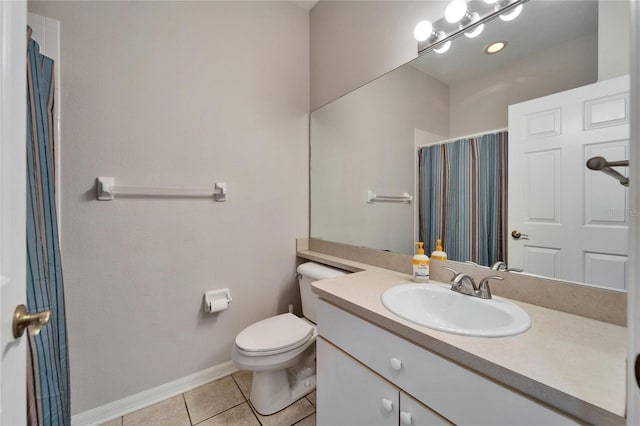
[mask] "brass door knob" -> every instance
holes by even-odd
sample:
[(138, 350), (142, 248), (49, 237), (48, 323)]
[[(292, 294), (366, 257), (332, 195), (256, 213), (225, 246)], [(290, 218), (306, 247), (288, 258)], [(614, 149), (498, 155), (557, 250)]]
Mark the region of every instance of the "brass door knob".
[(50, 320), (51, 315), (51, 311), (49, 310), (36, 313), (32, 313), (28, 312), (26, 306), (21, 304), (16, 307), (14, 312), (13, 325), (12, 329), (14, 338), (20, 338), (24, 333), (25, 328), (28, 328), (29, 334), (30, 336), (34, 336), (38, 334), (43, 326)]
[(511, 236), (515, 239), (528, 239), (528, 235), (526, 234), (524, 234), (517, 230), (513, 230), (511, 233)]

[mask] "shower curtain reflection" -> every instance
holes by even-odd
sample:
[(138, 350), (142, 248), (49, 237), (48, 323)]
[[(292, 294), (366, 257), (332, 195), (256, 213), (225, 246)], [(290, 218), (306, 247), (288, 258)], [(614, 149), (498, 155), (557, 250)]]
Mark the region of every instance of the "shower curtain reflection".
[(424, 241), (427, 253), (435, 249), (436, 240), (441, 239), (449, 260), (469, 261), (488, 266), (499, 260), (507, 262), (507, 143), (508, 135), (506, 131), (493, 133), (420, 148), (418, 155), (419, 167), (419, 238)]

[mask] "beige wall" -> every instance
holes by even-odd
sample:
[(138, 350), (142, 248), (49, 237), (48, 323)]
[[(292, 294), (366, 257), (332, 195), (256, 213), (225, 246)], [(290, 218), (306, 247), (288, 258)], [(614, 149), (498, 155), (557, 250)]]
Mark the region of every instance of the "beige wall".
[(436, 20), (443, 17), (447, 1), (363, 1), (320, 1), (310, 12), (311, 80), (311, 111), (345, 94), (391, 70), (417, 57), (417, 43), (413, 36), (413, 29), (420, 20), (427, 19)]
[(413, 253), (413, 234), (415, 202), (410, 204), (381, 202), (370, 204), (366, 202), (367, 189), (381, 195), (400, 195), (404, 192), (414, 195), (416, 129), (445, 136), (448, 131), (449, 92), (446, 85), (410, 66), (404, 66), (314, 112), (311, 118), (311, 199), (311, 237), (403, 253)]
[[(62, 239), (74, 415), (229, 360), (234, 335), (253, 322), (286, 310), (288, 303), (299, 303), (295, 271), (295, 238), (308, 234), (308, 166), (309, 44), (308, 12), (288, 2), (133, 2), (29, 2), (29, 11), (61, 20), (62, 78)], [(227, 203), (188, 199), (117, 199), (111, 202), (95, 202), (94, 178), (113, 175), (119, 185), (207, 187), (218, 181), (228, 182), (229, 194)], [(229, 286), (234, 300), (228, 310), (216, 315), (202, 314), (202, 295), (205, 290)]]

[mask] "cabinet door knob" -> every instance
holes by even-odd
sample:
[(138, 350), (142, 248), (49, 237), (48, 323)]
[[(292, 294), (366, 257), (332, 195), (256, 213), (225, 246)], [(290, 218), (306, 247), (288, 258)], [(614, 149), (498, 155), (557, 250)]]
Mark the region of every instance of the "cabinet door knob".
[(390, 359), (390, 365), (393, 370), (400, 371), (402, 367), (402, 361), (399, 359), (394, 357)]
[(393, 403), (390, 399), (384, 398), (383, 398), (381, 402), (382, 407), (384, 411), (389, 412), (389, 413), (393, 411)]
[(412, 423), (412, 418), (410, 413), (405, 411), (401, 411), (400, 414), (401, 423), (404, 425), (411, 425)]

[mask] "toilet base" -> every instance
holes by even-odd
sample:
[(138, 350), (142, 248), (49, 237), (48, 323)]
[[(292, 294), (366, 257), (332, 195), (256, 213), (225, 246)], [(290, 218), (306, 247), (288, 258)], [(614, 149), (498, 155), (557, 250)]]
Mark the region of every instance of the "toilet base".
[(315, 355), (315, 345), (311, 345), (299, 359), (298, 363), (291, 367), (277, 370), (263, 371), (254, 371), (250, 396), (250, 401), (257, 412), (263, 415), (270, 415), (285, 408), (314, 390), (316, 386)]
[(316, 375), (311, 376), (290, 386), (286, 370), (281, 370), (276, 372), (253, 372), (253, 382), (250, 395), (250, 400), (253, 406), (260, 415), (271, 415), (285, 408), (316, 389)]

